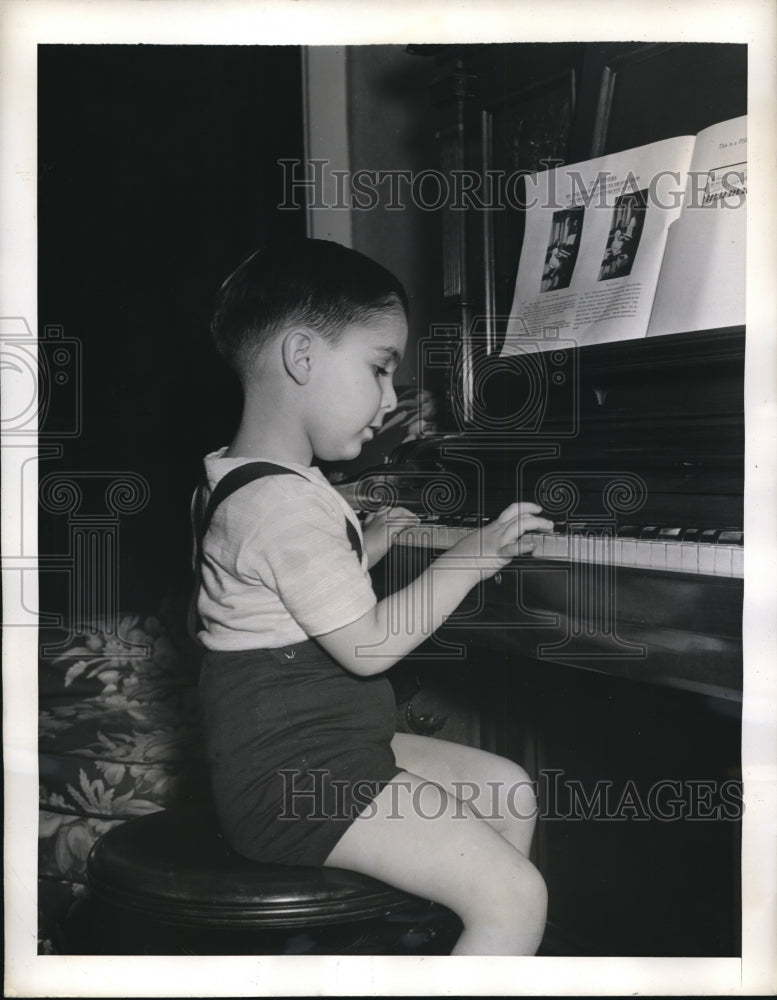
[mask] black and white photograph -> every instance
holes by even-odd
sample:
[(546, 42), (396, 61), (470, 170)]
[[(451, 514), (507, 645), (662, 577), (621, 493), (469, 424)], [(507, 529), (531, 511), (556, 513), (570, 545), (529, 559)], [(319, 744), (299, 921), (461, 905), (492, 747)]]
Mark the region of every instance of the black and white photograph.
[(648, 191), (644, 190), (625, 193), (618, 198), (613, 214), (612, 225), (600, 269), (599, 280), (628, 276), (631, 272), (638, 249), (644, 223), (644, 217), (647, 206)]
[[(598, 19), (543, 17), (534, 3), (467, 5), (454, 15), (398, 8), (391, 33), (377, 5), (327, 2), (38, 4), (0, 3), (2, 218), (1, 266), (6, 996), (539, 995), (770, 995), (777, 986), (774, 619), (774, 455), (762, 453), (774, 410), (775, 305), (765, 196), (773, 199), (774, 87), (777, 17), (754, 3), (723, 3), (715, 32), (683, 9), (652, 18), (635, 2)], [(716, 213), (747, 211), (747, 234), (702, 268), (685, 261), (677, 239), (668, 271), (661, 258), (690, 213), (695, 136), (723, 145), (715, 162), (737, 164), (737, 188), (711, 169), (698, 190), (727, 192)], [(570, 202), (535, 175), (615, 156), (674, 139), (672, 169), (639, 173), (594, 225), (582, 191)], [(666, 334), (648, 324), (653, 297), (671, 322), (670, 283), (683, 286), (683, 328)], [(705, 282), (731, 283), (731, 307), (717, 324)], [(616, 278), (638, 278), (646, 256), (645, 320)], [(584, 338), (595, 321), (607, 335)]]
[(570, 284), (579, 247), (584, 217), (584, 207), (577, 207), (573, 209), (555, 212), (552, 221), (552, 228), (542, 276), (541, 290), (546, 291), (567, 288)]

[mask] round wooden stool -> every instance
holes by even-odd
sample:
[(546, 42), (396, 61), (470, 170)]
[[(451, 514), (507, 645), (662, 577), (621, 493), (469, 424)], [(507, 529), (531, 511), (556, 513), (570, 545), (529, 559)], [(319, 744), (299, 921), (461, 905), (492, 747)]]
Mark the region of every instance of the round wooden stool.
[(94, 845), (87, 864), (89, 896), (73, 911), (66, 932), (70, 953), (81, 954), (449, 954), (462, 929), (460, 919), (447, 908), (397, 890), (371, 878), (340, 869), (261, 864), (244, 859), (227, 848), (211, 816), (170, 810), (131, 820), (111, 830)]

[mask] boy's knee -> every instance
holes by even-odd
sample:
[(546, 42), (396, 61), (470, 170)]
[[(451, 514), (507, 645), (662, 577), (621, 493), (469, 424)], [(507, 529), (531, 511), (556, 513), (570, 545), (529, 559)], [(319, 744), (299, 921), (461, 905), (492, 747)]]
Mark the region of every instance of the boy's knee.
[(544, 878), (535, 866), (526, 858), (516, 852), (516, 858), (507, 865), (494, 864), (491, 869), (488, 892), (483, 894), (487, 906), (499, 906), (509, 908), (516, 906), (521, 910), (530, 905), (544, 906), (547, 902), (547, 890)]
[(528, 778), (512, 783), (506, 793), (506, 808), (510, 818), (525, 820), (535, 820), (538, 813), (538, 799), (535, 785)]
[(527, 772), (518, 764), (507, 760), (508, 770), (508, 775), (507, 780), (512, 788), (531, 794), (532, 798), (536, 798), (536, 784)]
[(522, 874), (521, 880), (522, 892), (525, 901), (536, 911), (542, 913), (543, 919), (547, 910), (548, 896), (547, 888), (543, 875), (531, 864)]
[(536, 818), (538, 806), (536, 785), (522, 767), (510, 761), (504, 760), (499, 775), (492, 785), (498, 794), (500, 818), (507, 821), (514, 819), (527, 820)]
[(488, 776), (503, 785), (534, 785), (530, 776), (521, 765), (507, 758), (497, 755), (489, 754)]
[(548, 899), (546, 883), (539, 871), (524, 858), (522, 863), (510, 866), (509, 871), (497, 866), (492, 867), (488, 884), (483, 886), (477, 898), (469, 900), (463, 917), (465, 924), (470, 921), (510, 928), (542, 927), (546, 919)]

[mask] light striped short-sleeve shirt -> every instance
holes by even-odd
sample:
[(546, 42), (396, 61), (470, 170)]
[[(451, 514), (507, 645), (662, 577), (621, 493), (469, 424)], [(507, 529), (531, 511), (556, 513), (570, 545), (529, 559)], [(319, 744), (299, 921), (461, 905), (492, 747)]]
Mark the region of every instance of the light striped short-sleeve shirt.
[[(366, 553), (360, 562), (348, 538), (345, 519), (349, 519), (361, 536), (361, 528), (354, 512), (318, 469), (289, 463), (282, 463), (301, 475), (275, 475), (257, 480), (234, 492), (217, 507), (203, 543), (202, 577), (197, 609), (205, 629), (198, 634), (205, 648), (224, 651), (285, 646), (338, 629), (359, 619), (377, 603), (367, 569)], [(249, 461), (262, 460), (224, 458), (222, 449), (205, 457), (205, 469), (210, 490), (229, 471)]]

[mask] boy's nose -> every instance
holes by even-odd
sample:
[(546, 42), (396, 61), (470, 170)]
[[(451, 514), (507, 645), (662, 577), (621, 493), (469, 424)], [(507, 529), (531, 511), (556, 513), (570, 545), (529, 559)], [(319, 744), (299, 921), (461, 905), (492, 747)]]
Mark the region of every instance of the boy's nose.
[(397, 396), (393, 384), (389, 383), (384, 389), (381, 409), (391, 413), (397, 406)]

